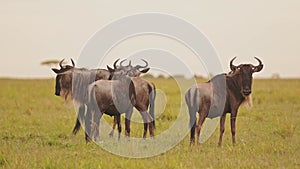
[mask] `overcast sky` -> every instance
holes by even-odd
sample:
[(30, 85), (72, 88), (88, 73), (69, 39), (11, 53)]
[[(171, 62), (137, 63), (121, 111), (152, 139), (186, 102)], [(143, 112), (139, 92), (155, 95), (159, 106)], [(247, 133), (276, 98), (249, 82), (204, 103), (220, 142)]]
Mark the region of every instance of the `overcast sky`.
[[(89, 39), (99, 30), (106, 25), (125, 16), (146, 12), (155, 12), (168, 14), (179, 17), (192, 24), (207, 36), (218, 52), (223, 69), (227, 72), (230, 59), (237, 55), (236, 63), (247, 63), (258, 64), (252, 57), (257, 56), (264, 62), (265, 68), (254, 77), (270, 77), (276, 72), (282, 77), (300, 77), (299, 65), (300, 61), (300, 0), (281, 1), (265, 0), (240, 1), (236, 0), (222, 1), (213, 0), (209, 1), (153, 1), (132, 0), (128, 1), (81, 1), (65, 0), (39, 1), (29, 0), (25, 1), (9, 0), (1, 0), (0, 5), (0, 77), (20, 77), (24, 78), (49, 77), (55, 76), (48, 66), (41, 66), (40, 62), (49, 59), (73, 58), (76, 62), (82, 49)], [(202, 74), (202, 65), (198, 65), (185, 55), (193, 55), (179, 44), (170, 38), (145, 36), (133, 38), (121, 44), (109, 53), (103, 64), (112, 64), (113, 59), (127, 57), (131, 54), (151, 48), (159, 48), (172, 53), (188, 64), (195, 73)], [(167, 62), (172, 66), (172, 61)], [(158, 61), (163, 57), (157, 57)]]

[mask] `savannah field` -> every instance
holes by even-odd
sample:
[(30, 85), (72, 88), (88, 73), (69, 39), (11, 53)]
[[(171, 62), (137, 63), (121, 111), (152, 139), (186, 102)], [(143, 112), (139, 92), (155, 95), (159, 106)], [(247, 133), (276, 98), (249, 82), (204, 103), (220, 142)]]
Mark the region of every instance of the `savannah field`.
[[(81, 129), (77, 136), (71, 135), (76, 116), (73, 106), (65, 103), (63, 99), (54, 95), (55, 79), (32, 80), (0, 79), (0, 168), (43, 168), (47, 169), (56, 168), (100, 168), (104, 169), (113, 168), (145, 168), (165, 169), (184, 168), (188, 169), (207, 168), (300, 168), (300, 79), (253, 79), (253, 108), (249, 109), (241, 107), (238, 114), (236, 135), (237, 143), (236, 147), (232, 147), (229, 120), (227, 116), (222, 148), (217, 146), (219, 132), (218, 128), (207, 141), (199, 145), (189, 145), (189, 134), (181, 142), (169, 151), (154, 157), (137, 159), (118, 156), (104, 150), (94, 143), (85, 144), (84, 133)], [(168, 101), (165, 110), (156, 121), (156, 134), (160, 133), (169, 127), (176, 118), (180, 97), (172, 79), (156, 78), (158, 79), (148, 79), (156, 84), (157, 88), (165, 92)], [(132, 136), (142, 136), (143, 125), (138, 123), (132, 123)], [(104, 115), (107, 120), (113, 119)], [(124, 134), (124, 118), (122, 124)]]

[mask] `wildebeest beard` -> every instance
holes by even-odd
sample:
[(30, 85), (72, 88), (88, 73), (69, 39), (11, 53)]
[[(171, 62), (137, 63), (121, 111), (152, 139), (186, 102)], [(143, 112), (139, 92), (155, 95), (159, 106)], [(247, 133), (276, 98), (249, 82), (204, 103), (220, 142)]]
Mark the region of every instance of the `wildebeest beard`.
[(56, 80), (56, 90), (55, 94), (64, 98), (66, 102), (70, 101), (72, 97), (72, 91), (71, 93), (72, 87), (72, 74), (68, 72), (65, 73), (57, 75)]

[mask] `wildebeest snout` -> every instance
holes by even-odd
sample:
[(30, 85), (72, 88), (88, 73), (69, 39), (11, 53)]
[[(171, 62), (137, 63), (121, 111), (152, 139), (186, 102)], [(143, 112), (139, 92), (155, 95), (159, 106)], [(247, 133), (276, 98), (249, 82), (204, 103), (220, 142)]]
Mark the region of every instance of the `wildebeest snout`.
[(58, 91), (56, 91), (55, 94), (56, 96), (60, 96), (60, 92)]
[(247, 96), (251, 94), (251, 92), (252, 92), (250, 88), (244, 88), (243, 90), (243, 94)]

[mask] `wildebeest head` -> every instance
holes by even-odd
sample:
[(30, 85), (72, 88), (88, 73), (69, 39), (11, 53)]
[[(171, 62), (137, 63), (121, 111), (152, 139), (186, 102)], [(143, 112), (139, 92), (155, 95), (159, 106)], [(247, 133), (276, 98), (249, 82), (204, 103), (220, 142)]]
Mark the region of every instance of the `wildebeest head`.
[[(72, 75), (71, 70), (75, 67), (75, 64), (73, 60), (71, 58), (72, 65), (67, 65), (63, 66), (62, 64), (64, 60), (64, 59), (59, 62), (60, 69), (52, 68), (53, 71), (57, 74), (56, 78), (55, 91), (55, 95), (60, 96), (62, 95), (61, 92), (67, 91), (63, 94), (66, 98), (68, 94), (67, 90), (68, 91), (70, 91), (70, 89), (72, 89), (71, 83), (72, 85)], [(69, 72), (70, 70), (70, 73), (67, 72)]]
[[(117, 66), (117, 62), (121, 59), (117, 59), (114, 63), (114, 65), (113, 63), (114, 68), (112, 68), (107, 65), (107, 68), (111, 75), (110, 79), (113, 80), (120, 79), (121, 77), (126, 75), (126, 71), (120, 68), (120, 66)], [(125, 60), (121, 61), (122, 62)]]
[(119, 59), (115, 61), (114, 65), (114, 69), (107, 66), (108, 70), (115, 76), (121, 76), (119, 75), (124, 74), (130, 77), (136, 77), (140, 76), (141, 73), (145, 73), (149, 71), (150, 68), (146, 68), (148, 67), (148, 62), (143, 59), (141, 60), (144, 61), (146, 65), (144, 66), (139, 65), (133, 66), (131, 65), (131, 61), (129, 61), (129, 64), (125, 66), (124, 64), (123, 66), (124, 61), (126, 61), (126, 59), (125, 59), (120, 62), (120, 66), (117, 66), (116, 64), (119, 60)]
[(259, 63), (259, 65), (258, 66), (254, 66), (251, 64), (241, 64), (237, 66), (233, 65), (233, 61), (237, 58), (235, 56), (230, 62), (230, 69), (232, 70), (232, 74), (240, 75), (239, 76), (239, 84), (241, 87), (241, 91), (242, 95), (247, 96), (251, 94), (252, 90), (251, 91), (252, 81), (252, 75), (254, 72), (258, 72), (262, 70), (263, 66), (262, 61), (256, 57), (254, 57)]

